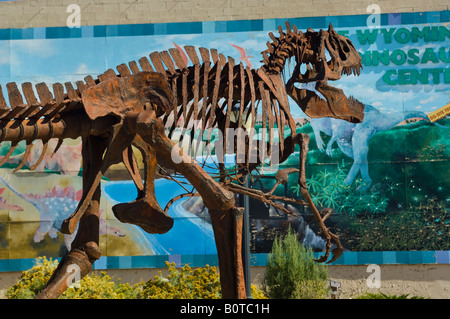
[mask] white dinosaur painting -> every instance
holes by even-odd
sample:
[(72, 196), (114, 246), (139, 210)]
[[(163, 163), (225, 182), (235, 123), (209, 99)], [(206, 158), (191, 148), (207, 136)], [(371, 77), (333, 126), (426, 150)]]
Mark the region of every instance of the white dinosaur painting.
[[(429, 122), (428, 116), (424, 113), (415, 111), (407, 112), (384, 113), (372, 106), (366, 104), (364, 120), (360, 123), (356, 124), (341, 120), (332, 118), (313, 118), (310, 123), (316, 140), (317, 148), (321, 151), (326, 151), (327, 156), (333, 156), (332, 147), (335, 141), (340, 150), (347, 156), (353, 159), (353, 163), (345, 180), (346, 185), (351, 185), (359, 172), (363, 181), (359, 189), (363, 191), (368, 189), (372, 182), (369, 173), (367, 156), (369, 151), (369, 142), (372, 137), (379, 132), (390, 129), (406, 120), (414, 118), (418, 118)], [(320, 135), (321, 131), (322, 132), (331, 137), (326, 146)]]

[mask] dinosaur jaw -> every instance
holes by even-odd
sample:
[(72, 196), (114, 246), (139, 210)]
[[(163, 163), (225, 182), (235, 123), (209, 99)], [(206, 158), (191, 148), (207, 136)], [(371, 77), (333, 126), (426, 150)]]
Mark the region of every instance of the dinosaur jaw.
[(364, 117), (364, 105), (357, 100), (351, 97), (347, 98), (347, 97), (342, 90), (331, 86), (326, 83), (326, 81), (317, 81), (314, 89), (322, 95), (320, 97), (316, 92), (303, 88), (299, 88), (295, 87), (294, 82), (289, 80), (286, 86), (286, 92), (297, 104), (308, 117), (315, 118), (328, 117), (345, 120), (352, 123), (361, 123)]

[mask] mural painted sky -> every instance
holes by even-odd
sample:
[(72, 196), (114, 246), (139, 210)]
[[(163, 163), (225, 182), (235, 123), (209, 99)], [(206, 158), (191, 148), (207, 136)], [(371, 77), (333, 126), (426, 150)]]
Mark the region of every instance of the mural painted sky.
[[(334, 28), (339, 32), (349, 37), (363, 57), (364, 72), (361, 77), (351, 76), (342, 78), (337, 85), (357, 98), (383, 111), (420, 110), (428, 112), (443, 106), (449, 102), (448, 86), (450, 82), (450, 74), (448, 68), (450, 53), (448, 45), (449, 33), (447, 26), (439, 24), (413, 25), (389, 26), (382, 28)], [(62, 39), (39, 39), (0, 41), (0, 83), (4, 84), (10, 81), (24, 81), (53, 83), (79, 80), (88, 75), (96, 75), (127, 61), (136, 60), (154, 51), (163, 51), (175, 45), (193, 45), (197, 47), (215, 48), (224, 55), (234, 57), (238, 62), (241, 56), (240, 49), (244, 50), (242, 60), (245, 64), (258, 68), (262, 59), (261, 52), (266, 49), (267, 31), (255, 32), (209, 33), (185, 35), (89, 37)], [(305, 116), (298, 110), (298, 116)]]
[[(342, 238), (347, 251), (384, 250), (449, 250), (450, 207), (448, 162), (450, 158), (448, 118), (441, 119), (436, 126), (426, 122), (427, 114), (448, 104), (450, 100), (450, 31), (447, 23), (394, 24), (377, 27), (334, 27), (338, 32), (349, 37), (362, 57), (364, 67), (360, 76), (346, 76), (332, 84), (367, 105), (364, 123), (354, 125), (340, 120), (310, 120), (293, 102), (291, 108), (302, 129), (311, 135), (309, 184), (319, 206), (332, 207), (336, 216), (332, 223)], [(10, 82), (54, 83), (80, 80), (89, 75), (98, 75), (110, 68), (176, 46), (192, 45), (196, 47), (215, 48), (221, 53), (254, 68), (259, 68), (268, 38), (267, 31), (150, 35), (133, 35), (95, 36), (89, 31), (87, 36), (72, 38), (38, 38), (0, 41), (0, 86)], [(58, 222), (73, 205), (80, 187), (79, 160), (74, 151), (80, 146), (78, 141), (68, 141), (61, 151), (61, 158), (46, 158), (47, 167), (42, 167), (42, 176), (27, 176), (26, 166), (17, 177), (3, 172), (5, 218), (0, 219), (0, 259), (33, 257), (42, 254), (60, 256), (70, 245), (70, 238), (64, 238), (58, 232)], [(120, 225), (111, 214), (110, 207), (116, 202), (134, 200), (129, 181), (119, 182), (104, 182), (107, 201), (102, 207), (108, 225), (103, 232), (107, 239), (102, 248), (105, 255), (192, 254), (215, 254), (211, 228), (203, 217), (201, 204), (180, 202), (168, 212), (180, 221), (168, 235), (149, 236), (131, 225)], [(279, 227), (280, 223), (269, 220), (277, 214), (269, 211), (264, 218), (252, 216), (253, 252), (267, 252), (264, 234), (268, 229)], [(315, 249), (320, 250), (323, 243), (314, 231), (305, 227), (301, 219), (290, 224), (303, 229), (302, 241), (316, 244)], [(163, 207), (170, 198), (179, 194), (181, 190), (163, 181), (157, 191)], [(66, 203), (57, 217), (44, 216), (52, 202), (56, 202), (65, 197)], [(286, 165), (298, 166), (298, 157), (292, 156)], [(298, 193), (293, 182), (286, 189), (294, 196)], [(16, 238), (24, 229), (31, 234)], [(270, 189), (270, 182), (262, 181), (261, 185)], [(31, 211), (34, 216), (24, 215), (23, 211)], [(186, 244), (186, 235), (193, 240)], [(43, 30), (31, 30), (36, 35)], [(314, 90), (313, 83), (306, 88)], [(15, 153), (20, 158), (20, 150)]]

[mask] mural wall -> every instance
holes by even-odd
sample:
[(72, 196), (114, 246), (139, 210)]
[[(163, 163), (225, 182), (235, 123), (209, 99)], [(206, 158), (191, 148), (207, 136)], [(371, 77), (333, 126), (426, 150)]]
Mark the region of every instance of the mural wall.
[[(349, 37), (362, 57), (364, 67), (360, 76), (347, 76), (333, 84), (366, 105), (364, 122), (356, 124), (328, 118), (310, 119), (291, 103), (298, 131), (308, 133), (311, 139), (307, 163), (307, 176), (311, 193), (318, 207), (332, 207), (333, 213), (328, 222), (332, 231), (339, 235), (347, 253), (335, 263), (359, 263), (353, 253), (380, 252), (424, 252), (421, 262), (449, 262), (450, 240), (450, 176), (449, 117), (430, 122), (429, 114), (448, 105), (450, 100), (450, 35), (448, 11), (425, 13), (381, 15), (381, 26), (367, 27), (367, 16), (325, 17), (290, 19), (300, 30), (326, 28), (331, 21), (336, 31)], [(49, 28), (14, 30), (0, 33), (0, 84), (4, 89), (7, 82), (53, 83), (82, 80), (86, 75), (98, 75), (110, 68), (174, 46), (181, 50), (184, 45), (212, 48), (253, 68), (259, 67), (270, 31), (275, 32), (278, 25), (284, 26), (283, 19), (182, 24), (106, 26), (84, 27), (79, 29)], [(60, 257), (69, 249), (73, 236), (63, 235), (59, 230), (62, 220), (72, 213), (80, 198), (81, 180), (81, 140), (66, 140), (57, 153), (52, 153), (58, 141), (51, 141), (43, 161), (34, 173), (29, 170), (42, 153), (42, 143), (37, 142), (24, 167), (15, 173), (11, 172), (23, 160), (25, 145), (19, 145), (0, 171), (0, 259), (3, 270), (19, 270), (20, 261), (40, 256)], [(136, 192), (132, 182), (119, 165), (112, 174), (103, 181), (102, 220), (100, 227), (101, 248), (106, 258), (118, 256), (193, 256), (200, 264), (216, 253), (213, 233), (204, 208), (198, 198), (182, 199), (172, 205), (168, 213), (175, 219), (174, 229), (163, 235), (149, 235), (136, 226), (120, 223), (114, 217), (110, 208), (116, 203), (135, 200)], [(300, 241), (320, 252), (324, 247), (324, 242), (313, 223), (309, 224), (311, 216), (303, 207), (289, 207), (298, 214), (298, 218), (287, 217), (273, 208), (250, 201), (251, 252), (256, 256), (269, 252), (274, 236), (286, 230), (289, 225), (296, 230)], [(156, 181), (156, 194), (162, 208), (172, 198), (184, 192), (178, 184), (163, 179)], [(256, 176), (252, 188), (272, 189), (274, 171), (266, 170), (264, 176)], [(277, 193), (300, 196), (295, 175), (290, 183), (277, 189)], [(293, 154), (283, 166), (298, 167), (298, 154)], [(10, 145), (1, 143), (0, 155), (5, 157)], [(114, 267), (120, 267), (128, 263), (118, 262)]]

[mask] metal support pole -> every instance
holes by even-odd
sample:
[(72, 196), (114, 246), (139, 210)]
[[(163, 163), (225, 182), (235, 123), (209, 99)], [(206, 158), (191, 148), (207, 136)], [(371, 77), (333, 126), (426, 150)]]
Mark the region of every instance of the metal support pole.
[[(250, 263), (250, 229), (249, 206), (249, 197), (245, 195), (242, 195), (243, 197), (244, 216), (243, 217), (243, 234), (242, 238), (243, 242), (242, 253), (243, 265), (245, 285), (246, 291), (247, 299), (252, 299), (251, 292), (251, 286)], [(249, 186), (249, 179), (247, 176), (245, 183), (245, 187), (248, 188)]]

